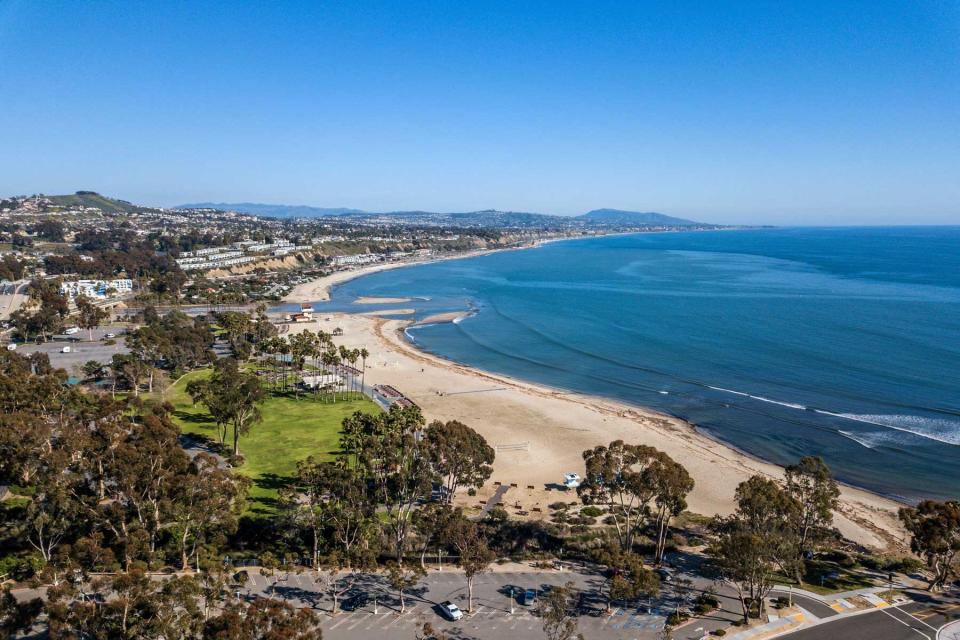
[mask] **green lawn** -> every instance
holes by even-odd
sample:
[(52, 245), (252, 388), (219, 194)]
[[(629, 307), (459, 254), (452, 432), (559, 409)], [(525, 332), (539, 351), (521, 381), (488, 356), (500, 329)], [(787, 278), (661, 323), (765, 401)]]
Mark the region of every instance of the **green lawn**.
[[(367, 398), (349, 401), (339, 400), (335, 403), (324, 402), (309, 395), (301, 395), (299, 401), (291, 394), (271, 394), (261, 407), (264, 421), (255, 425), (248, 434), (240, 438), (240, 451), (246, 462), (236, 470), (252, 478), (250, 513), (265, 515), (274, 513), (278, 489), (284, 485), (295, 469), (296, 462), (312, 455), (317, 458), (331, 457), (336, 451), (342, 419), (358, 410), (371, 413), (380, 411), (379, 407)], [(174, 415), (183, 432), (199, 434), (217, 441), (217, 428), (202, 405), (194, 406), (185, 389), (190, 380), (209, 375), (209, 370), (200, 370), (187, 374), (166, 392), (165, 398), (175, 406)], [(232, 434), (228, 434), (228, 445), (232, 440)]]

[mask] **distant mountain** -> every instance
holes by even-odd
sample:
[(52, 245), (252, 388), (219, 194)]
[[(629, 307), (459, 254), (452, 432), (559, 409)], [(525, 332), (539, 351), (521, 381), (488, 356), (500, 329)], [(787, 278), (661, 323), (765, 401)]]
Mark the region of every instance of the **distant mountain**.
[(324, 208), (301, 205), (286, 205), (255, 203), (217, 203), (207, 202), (201, 203), (179, 205), (175, 208), (183, 209), (198, 208), (206, 208), (240, 212), (260, 216), (282, 218), (298, 218), (339, 216), (368, 213), (362, 210), (346, 208)]
[(675, 226), (692, 226), (701, 224), (690, 220), (682, 219), (655, 212), (637, 212), (614, 209), (596, 209), (576, 217), (591, 224), (614, 225)]
[(94, 207), (106, 212), (114, 213), (119, 212), (132, 212), (144, 208), (126, 201), (107, 197), (93, 191), (78, 191), (70, 195), (51, 196), (47, 195), (43, 196), (56, 205), (67, 207)]
[(597, 209), (578, 216), (564, 216), (526, 212), (488, 210), (461, 212), (402, 211), (374, 212), (348, 208), (326, 208), (309, 206), (250, 203), (219, 203), (208, 202), (181, 205), (176, 208), (207, 208), (240, 212), (254, 215), (281, 218), (324, 218), (346, 216), (370, 220), (387, 216), (399, 223), (477, 227), (529, 227), (548, 228), (591, 227), (614, 227), (623, 228), (712, 226), (653, 212), (636, 212), (612, 209)]

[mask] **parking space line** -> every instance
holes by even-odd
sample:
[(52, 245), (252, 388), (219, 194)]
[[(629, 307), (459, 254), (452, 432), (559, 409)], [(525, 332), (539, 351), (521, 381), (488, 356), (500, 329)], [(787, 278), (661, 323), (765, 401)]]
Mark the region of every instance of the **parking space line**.
[(338, 615), (343, 617), (329, 628), (332, 630), (336, 628), (346, 622), (350, 619), (350, 614), (339, 614)]

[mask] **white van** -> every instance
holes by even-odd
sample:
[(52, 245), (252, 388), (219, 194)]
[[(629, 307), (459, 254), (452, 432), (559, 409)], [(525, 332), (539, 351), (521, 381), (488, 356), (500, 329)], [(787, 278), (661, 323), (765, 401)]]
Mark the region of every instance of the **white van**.
[(65, 346), (59, 351), (62, 353), (71, 353), (72, 350), (70, 346)]
[(79, 333), (80, 329), (77, 327), (69, 327), (71, 328), (67, 328), (64, 332), (65, 335), (73, 335)]

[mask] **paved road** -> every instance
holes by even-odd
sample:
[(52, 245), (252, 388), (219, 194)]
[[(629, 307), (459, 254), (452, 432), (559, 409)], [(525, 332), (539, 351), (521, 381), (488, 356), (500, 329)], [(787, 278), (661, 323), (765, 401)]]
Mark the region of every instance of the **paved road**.
[(937, 626), (912, 615), (906, 608), (888, 607), (858, 615), (843, 617), (783, 636), (792, 640), (919, 640), (923, 638), (936, 640)]
[(792, 597), (793, 602), (808, 611), (815, 616), (822, 619), (831, 617), (837, 615), (836, 611), (821, 601), (786, 590), (778, 589), (773, 589), (770, 594), (774, 597), (782, 596), (787, 597)]

